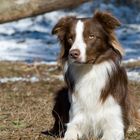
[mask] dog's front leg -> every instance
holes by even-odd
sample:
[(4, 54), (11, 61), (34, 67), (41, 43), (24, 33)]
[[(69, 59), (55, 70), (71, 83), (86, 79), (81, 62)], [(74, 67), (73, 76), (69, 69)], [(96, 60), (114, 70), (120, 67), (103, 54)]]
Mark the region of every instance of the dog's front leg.
[(66, 132), (63, 140), (77, 140), (81, 138), (82, 136), (82, 134), (78, 127), (76, 125), (76, 124), (72, 126), (69, 126)]
[(62, 140), (77, 140), (82, 138), (83, 134), (83, 127), (84, 123), (83, 125), (84, 120), (83, 119), (83, 115), (81, 114), (77, 114), (67, 125), (67, 130), (64, 136), (64, 139)]
[(120, 121), (118, 116), (117, 118), (117, 114), (116, 116), (112, 116), (112, 120), (111, 118), (107, 120), (103, 127), (103, 136), (101, 140), (122, 140), (126, 139), (124, 137), (124, 128), (123, 124), (121, 120)]

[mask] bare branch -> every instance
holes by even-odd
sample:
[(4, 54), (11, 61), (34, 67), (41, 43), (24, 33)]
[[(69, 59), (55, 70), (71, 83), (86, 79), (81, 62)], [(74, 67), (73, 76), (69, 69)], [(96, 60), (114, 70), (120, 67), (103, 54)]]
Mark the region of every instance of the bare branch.
[(88, 0), (0, 0), (0, 23), (3, 23), (12, 21), (28, 17), (34, 16), (48, 12), (60, 9), (73, 7), (85, 2), (90, 1)]

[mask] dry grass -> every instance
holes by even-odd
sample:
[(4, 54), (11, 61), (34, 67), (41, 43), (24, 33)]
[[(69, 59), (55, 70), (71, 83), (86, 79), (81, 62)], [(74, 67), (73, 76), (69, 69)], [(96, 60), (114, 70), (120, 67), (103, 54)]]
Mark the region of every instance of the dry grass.
[(124, 63), (125, 67), (130, 68), (140, 68), (140, 61), (133, 61), (135, 62), (130, 62), (125, 64)]
[[(33, 83), (24, 81), (16, 82), (1, 83), (0, 90), (0, 140), (53, 140), (58, 138), (45, 136), (40, 133), (53, 127), (53, 120), (51, 112), (53, 105), (53, 99), (56, 91), (62, 86), (63, 82), (58, 78), (62, 70), (55, 65), (50, 66), (46, 65), (29, 65), (21, 63), (0, 62), (1, 67), (0, 70), (0, 77), (11, 77), (15, 76), (20, 77), (29, 77), (34, 76), (38, 77), (41, 81)], [(130, 82), (129, 87), (138, 98), (140, 98), (140, 83)], [(129, 140), (140, 140), (140, 131), (136, 132), (130, 133), (128, 135)]]

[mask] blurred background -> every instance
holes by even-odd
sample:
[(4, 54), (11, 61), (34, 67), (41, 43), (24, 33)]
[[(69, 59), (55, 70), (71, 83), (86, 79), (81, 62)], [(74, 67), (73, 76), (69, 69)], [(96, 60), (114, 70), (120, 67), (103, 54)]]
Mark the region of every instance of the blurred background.
[(44, 14), (39, 16), (25, 19), (14, 22), (9, 23), (0, 25), (0, 60), (19, 61), (24, 61), (30, 63), (35, 61), (44, 62), (49, 62), (56, 61), (60, 48), (56, 38), (51, 35), (51, 29), (60, 18), (67, 15), (76, 15), (79, 17), (91, 17), (96, 9), (104, 11), (109, 11), (115, 15), (121, 21), (122, 25), (116, 32), (120, 41), (125, 49), (126, 53), (124, 58), (124, 62), (140, 60), (140, 0), (95, 0), (92, 2), (86, 3), (76, 8), (64, 10), (61, 10)]
[[(124, 48), (126, 53), (124, 59), (123, 59), (125, 63), (136, 61), (140, 60), (140, 0), (95, 0), (90, 2), (83, 4), (76, 8), (72, 8), (64, 10), (55, 11), (38, 16), (30, 18), (24, 19), (14, 22), (3, 24), (0, 25), (0, 60), (17, 61), (24, 61), (28, 63), (39, 62), (47, 62), (47, 63), (56, 61), (59, 53), (60, 48), (57, 39), (51, 35), (51, 31), (53, 27), (60, 18), (69, 15), (75, 15), (79, 17), (91, 17), (96, 9), (103, 11), (109, 11), (115, 15), (121, 21), (122, 25), (116, 32), (117, 35)], [(140, 69), (130, 69), (128, 75), (132, 78), (130, 79), (135, 79), (140, 80)]]

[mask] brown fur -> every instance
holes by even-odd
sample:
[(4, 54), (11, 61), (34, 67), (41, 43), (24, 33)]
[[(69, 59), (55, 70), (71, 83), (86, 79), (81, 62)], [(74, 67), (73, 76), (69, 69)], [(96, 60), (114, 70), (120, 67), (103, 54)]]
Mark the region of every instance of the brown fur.
[[(102, 94), (101, 95), (100, 100), (104, 103), (108, 96), (111, 94), (115, 99), (121, 107), (123, 116), (123, 119), (125, 127), (124, 131), (126, 132), (130, 123), (132, 122), (132, 118), (131, 114), (137, 116), (136, 111), (136, 109), (130, 94), (128, 91), (128, 84), (127, 77), (125, 69), (121, 66), (121, 60), (124, 53), (123, 49), (119, 43), (115, 35), (114, 30), (116, 27), (120, 26), (120, 22), (113, 16), (109, 13), (105, 12), (96, 12), (94, 16), (91, 18), (86, 18), (80, 19), (84, 22), (84, 26), (86, 27), (83, 34), (85, 43), (86, 43), (87, 49), (86, 48), (87, 52), (86, 51), (87, 57), (86, 64), (98, 64), (104, 61), (112, 61), (115, 66), (114, 71), (113, 69), (113, 74), (109, 75), (109, 78), (105, 88), (102, 90)], [(58, 38), (59, 39), (62, 46), (61, 50), (61, 54), (60, 59), (61, 57), (62, 62), (68, 61), (69, 51), (75, 39), (75, 34), (74, 29), (76, 24), (79, 19), (79, 18), (73, 17), (66, 17), (64, 18), (63, 18), (57, 23), (52, 32), (53, 34), (57, 34)], [(68, 122), (68, 115), (65, 120), (63, 115), (68, 114), (69, 109), (69, 105), (65, 108), (64, 102), (65, 104), (69, 103), (67, 98), (69, 97), (67, 95), (66, 97), (66, 101), (65, 98), (61, 98), (58, 93), (58, 97), (56, 99), (56, 103), (54, 109), (58, 114), (60, 117), (63, 124), (64, 126), (64, 123)], [(75, 79), (71, 75), (71, 70), (69, 70), (65, 75), (65, 80), (70, 90), (73, 90), (74, 87), (77, 79)], [(59, 118), (55, 115), (54, 111), (53, 114), (55, 118), (55, 124), (54, 128), (57, 129), (59, 125)], [(82, 75), (90, 69), (90, 65), (88, 68), (77, 69), (78, 72), (81, 72), (81, 76)], [(65, 89), (65, 94), (69, 94), (67, 92)], [(60, 93), (64, 92), (62, 89)], [(85, 68), (88, 65), (84, 65)], [(62, 102), (64, 103), (59, 103)]]
[(60, 58), (62, 62), (67, 60), (67, 56), (69, 55), (69, 50), (71, 46), (68, 42), (68, 40), (69, 36), (73, 36), (71, 34), (67, 35), (70, 30), (73, 31), (74, 29), (73, 30), (71, 29), (70, 28), (75, 21), (76, 23), (76, 17), (72, 16), (67, 16), (69, 17), (65, 17), (61, 19), (60, 19), (53, 29), (52, 32), (52, 34), (56, 34), (57, 35), (60, 42), (62, 46), (61, 49)]

